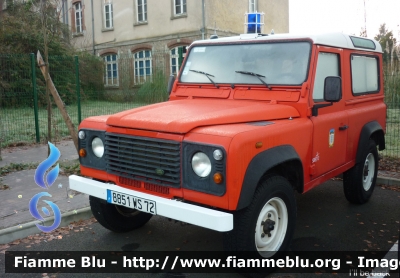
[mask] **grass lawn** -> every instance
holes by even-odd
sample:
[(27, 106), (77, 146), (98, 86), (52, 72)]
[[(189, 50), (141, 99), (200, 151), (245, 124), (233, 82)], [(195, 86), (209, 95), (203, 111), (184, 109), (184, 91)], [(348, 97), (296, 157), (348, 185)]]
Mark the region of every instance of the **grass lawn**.
[[(0, 127), (0, 141), (1, 147), (4, 147), (17, 144), (32, 143), (36, 142), (36, 138), (34, 112), (33, 108), (26, 107), (24, 108), (4, 108), (0, 109), (0, 118), (1, 122)], [(102, 101), (89, 101), (81, 103), (82, 119), (92, 116), (112, 114), (125, 110), (141, 106), (141, 104), (130, 102), (121, 103)], [(54, 106), (52, 116), (53, 139), (55, 135), (58, 138), (69, 136), (69, 132), (57, 107)], [(44, 109), (39, 109), (38, 117), (40, 138), (41, 142), (45, 142), (47, 134), (47, 110), (43, 108)], [(78, 126), (78, 110), (77, 105), (69, 105), (67, 108), (69, 114), (75, 126)]]

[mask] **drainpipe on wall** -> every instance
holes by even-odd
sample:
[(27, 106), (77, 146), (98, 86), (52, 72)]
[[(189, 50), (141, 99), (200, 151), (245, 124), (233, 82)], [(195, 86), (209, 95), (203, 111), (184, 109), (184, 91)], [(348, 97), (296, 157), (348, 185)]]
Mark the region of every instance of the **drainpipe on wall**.
[(202, 30), (202, 40), (206, 39), (205, 38), (205, 0), (202, 0), (202, 25), (203, 23)]
[(95, 55), (95, 39), (94, 24), (94, 15), (93, 0), (91, 0), (91, 6), (92, 22), (92, 43), (93, 51), (93, 55)]

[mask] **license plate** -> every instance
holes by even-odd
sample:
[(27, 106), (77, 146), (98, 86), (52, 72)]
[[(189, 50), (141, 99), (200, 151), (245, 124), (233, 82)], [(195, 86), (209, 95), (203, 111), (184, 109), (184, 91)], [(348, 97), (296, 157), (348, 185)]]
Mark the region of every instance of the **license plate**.
[(110, 190), (107, 190), (107, 202), (113, 204), (119, 205), (134, 209), (152, 214), (156, 215), (156, 202), (142, 198), (127, 194)]

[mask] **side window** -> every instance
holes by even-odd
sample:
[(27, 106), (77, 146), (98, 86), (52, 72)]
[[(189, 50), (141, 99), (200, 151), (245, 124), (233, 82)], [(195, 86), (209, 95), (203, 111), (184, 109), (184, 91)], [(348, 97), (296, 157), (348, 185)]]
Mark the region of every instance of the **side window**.
[(357, 95), (369, 93), (375, 93), (379, 91), (378, 63), (377, 57), (364, 56), (356, 55), (352, 55), (351, 58), (352, 87), (353, 94)]
[(340, 76), (340, 70), (339, 55), (334, 53), (319, 52), (318, 57), (317, 68), (314, 85), (313, 96), (314, 102), (318, 102), (323, 101), (324, 81), (327, 76)]

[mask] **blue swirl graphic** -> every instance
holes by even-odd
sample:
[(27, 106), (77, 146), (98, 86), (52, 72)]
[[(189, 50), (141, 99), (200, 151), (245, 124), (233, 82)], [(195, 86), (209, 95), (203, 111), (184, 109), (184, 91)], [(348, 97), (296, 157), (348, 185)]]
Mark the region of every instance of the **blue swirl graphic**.
[(57, 178), (59, 173), (59, 164), (58, 164), (50, 171), (49, 172), (46, 179), (47, 183), (47, 185), (46, 185), (44, 177), (47, 170), (49, 170), (54, 163), (58, 160), (60, 156), (60, 152), (52, 143), (48, 142), (50, 149), (50, 154), (47, 159), (40, 163), (35, 172), (34, 179), (36, 184), (41, 187), (45, 189), (48, 189), (54, 182)]
[[(54, 216), (54, 223), (50, 226), (45, 226), (37, 224), (36, 225), (41, 231), (46, 232), (50, 232), (57, 228), (60, 225), (61, 221), (61, 214), (59, 209), (57, 205), (50, 201), (44, 200), (51, 208), (53, 210)], [(40, 215), (38, 210), (37, 208), (38, 202), (41, 197), (46, 196), (52, 197), (52, 195), (47, 192), (41, 192), (32, 197), (32, 198), (29, 203), (29, 209), (32, 216), (39, 220), (44, 221), (44, 218)], [(45, 207), (42, 207), (42, 210), (48, 217), (50, 214), (49, 210)]]

